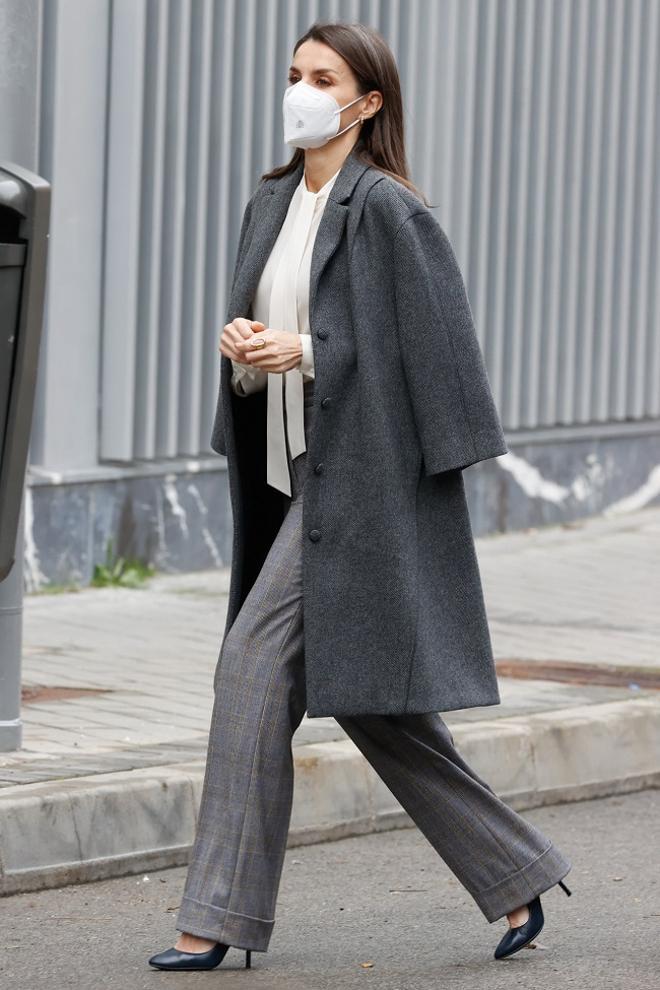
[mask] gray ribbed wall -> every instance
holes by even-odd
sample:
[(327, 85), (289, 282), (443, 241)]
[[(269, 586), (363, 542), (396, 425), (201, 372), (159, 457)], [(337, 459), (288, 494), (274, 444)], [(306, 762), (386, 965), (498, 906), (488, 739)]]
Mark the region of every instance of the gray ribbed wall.
[(359, 21), (379, 27), (395, 52), (402, 80), (412, 178), (425, 192), (458, 255), (511, 452), (465, 473), (475, 534), (567, 521), (598, 513), (629, 512), (660, 499), (660, 0), (425, 0), (321, 3), (257, 0), (0, 0), (0, 156), (41, 173), (53, 186), (46, 310), (26, 494), (26, 585), (33, 590), (50, 581), (88, 580), (112, 539), (115, 553), (152, 561), (163, 570), (222, 566), (230, 561), (232, 525), (224, 460), (209, 450), (220, 363), (218, 349), (242, 210), (261, 173), (290, 157), (282, 141), (281, 101), (294, 41), (316, 19)]
[[(107, 71), (91, 80), (103, 115), (103, 220), (100, 243), (90, 245), (89, 264), (100, 261), (97, 374), (100, 385), (98, 461), (190, 456), (207, 451), (218, 380), (217, 346), (242, 209), (261, 172), (289, 157), (281, 138), (281, 102), (293, 41), (315, 17), (364, 21), (378, 27), (395, 50), (403, 84), (413, 178), (424, 189), (456, 249), (466, 280), (494, 389), (506, 430), (656, 418), (660, 415), (660, 281), (657, 277), (660, 203), (660, 4), (655, 0), (414, 0), (408, 2), (334, 3), (198, 0), (53, 0), (46, 21), (44, 58), (54, 75), (80, 29), (78, 9), (94, 7), (97, 36), (107, 50)], [(65, 196), (67, 166), (78, 156), (99, 153), (72, 140), (60, 148), (55, 170)], [(53, 254), (66, 250), (55, 227)], [(90, 449), (74, 463), (97, 463)], [(84, 92), (83, 63), (75, 83)], [(58, 287), (52, 285), (50, 299), (56, 310)]]

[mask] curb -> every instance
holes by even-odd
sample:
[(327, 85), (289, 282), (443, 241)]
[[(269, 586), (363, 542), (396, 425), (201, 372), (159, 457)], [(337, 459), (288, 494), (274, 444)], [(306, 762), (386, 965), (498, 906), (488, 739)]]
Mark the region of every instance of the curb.
[[(204, 774), (204, 763), (196, 762), (6, 787), (0, 796), (0, 895), (8, 895), (186, 865), (193, 839)], [(647, 697), (487, 721), (452, 723), (449, 712), (446, 717), (459, 752), (475, 770), (515, 811), (660, 786), (660, 698)], [(296, 746), (293, 808), (287, 848), (414, 824), (350, 739)]]

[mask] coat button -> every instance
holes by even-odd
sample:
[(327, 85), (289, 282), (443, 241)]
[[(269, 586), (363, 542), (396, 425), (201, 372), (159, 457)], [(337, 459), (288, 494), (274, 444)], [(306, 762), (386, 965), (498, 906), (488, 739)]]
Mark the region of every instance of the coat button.
[(321, 537), (321, 532), (317, 529), (312, 529), (309, 533), (309, 537), (312, 541), (317, 542)]
[(320, 474), (323, 470), (323, 466), (324, 466), (322, 462), (319, 462), (314, 468), (315, 473)]
[(325, 408), (331, 404), (331, 397), (327, 396), (323, 398), (321, 402), (321, 406)]
[(326, 339), (328, 335), (328, 331), (326, 329), (322, 328), (317, 331), (317, 336), (322, 339)]

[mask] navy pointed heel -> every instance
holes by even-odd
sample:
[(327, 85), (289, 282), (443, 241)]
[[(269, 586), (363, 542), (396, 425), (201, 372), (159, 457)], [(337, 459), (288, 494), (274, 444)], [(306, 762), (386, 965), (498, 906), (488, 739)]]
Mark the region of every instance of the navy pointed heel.
[[(531, 942), (537, 937), (544, 925), (544, 916), (539, 894), (533, 900), (526, 905), (529, 911), (529, 917), (525, 923), (519, 926), (510, 927), (501, 940), (494, 952), (494, 958), (499, 959), (507, 957), (518, 951)], [(571, 890), (560, 880), (559, 885), (567, 895), (571, 896)]]
[[(204, 952), (197, 953), (187, 952), (173, 948), (168, 949), (149, 958), (148, 963), (155, 968), (166, 970), (209, 970), (218, 966), (224, 958), (230, 946), (222, 943), (217, 943), (212, 948)], [(245, 968), (251, 968), (251, 950), (245, 950), (246, 954), (245, 961)]]

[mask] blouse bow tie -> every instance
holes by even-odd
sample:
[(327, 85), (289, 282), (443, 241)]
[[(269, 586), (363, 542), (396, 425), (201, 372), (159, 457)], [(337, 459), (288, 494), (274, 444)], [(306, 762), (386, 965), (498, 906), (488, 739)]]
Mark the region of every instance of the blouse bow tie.
[[(305, 451), (303, 374), (299, 366), (282, 373), (268, 373), (267, 390), (267, 483), (291, 496), (291, 485), (285, 444), (284, 403), (286, 404), (286, 434), (292, 459)], [(310, 193), (302, 196), (285, 250), (281, 254), (273, 280), (269, 305), (269, 326), (290, 329), (299, 332), (297, 285), (302, 262), (310, 235), (318, 196)], [(309, 256), (301, 277), (309, 279)]]
[(269, 327), (286, 329), (299, 333), (303, 339), (303, 364), (282, 373), (266, 372), (235, 364), (234, 375), (240, 380), (253, 380), (258, 388), (267, 387), (267, 483), (291, 497), (291, 485), (287, 452), (287, 441), (292, 460), (306, 450), (304, 422), (304, 372), (313, 377), (313, 356), (308, 315), (311, 256), (325, 201), (339, 173), (340, 168), (317, 193), (308, 191), (304, 174), (292, 198), (287, 215), (261, 277), (255, 299), (258, 303), (255, 319), (265, 322), (266, 308)]

